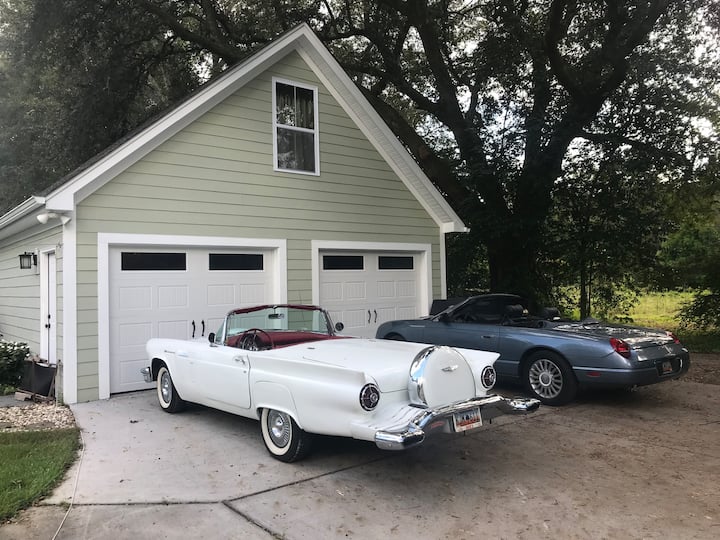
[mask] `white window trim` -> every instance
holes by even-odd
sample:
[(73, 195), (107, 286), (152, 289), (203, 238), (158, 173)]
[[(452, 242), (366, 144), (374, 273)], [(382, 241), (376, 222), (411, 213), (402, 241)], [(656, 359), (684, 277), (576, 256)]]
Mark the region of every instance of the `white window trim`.
[(274, 256), (272, 261), (273, 281), (271, 303), (287, 303), (287, 242), (283, 239), (264, 239), (221, 237), (154, 235), (111, 233), (98, 233), (98, 379), (99, 399), (108, 399), (110, 395), (110, 267), (110, 249), (124, 246), (206, 248), (220, 247), (237, 248), (259, 248), (273, 251)]
[(345, 251), (356, 252), (360, 251), (373, 252), (385, 252), (415, 254), (419, 255), (418, 266), (417, 270), (421, 279), (420, 288), (419, 307), (422, 313), (429, 313), (431, 301), (433, 297), (432, 286), (432, 244), (396, 243), (371, 242), (324, 241), (314, 240), (311, 243), (312, 293), (312, 303), (318, 306), (320, 302), (320, 274), (322, 267), (320, 256), (320, 252)]
[[(320, 172), (319, 139), (318, 87), (281, 78), (272, 77), (272, 108), (273, 152), (273, 163), (274, 171), (278, 172), (319, 176)], [(278, 83), (311, 90), (313, 94), (314, 129), (301, 128), (277, 123), (276, 91), (276, 87)], [(278, 150), (277, 131), (279, 126), (287, 129), (294, 130), (306, 133), (313, 133), (314, 137), (315, 171), (305, 171), (301, 170), (280, 168), (278, 164)]]

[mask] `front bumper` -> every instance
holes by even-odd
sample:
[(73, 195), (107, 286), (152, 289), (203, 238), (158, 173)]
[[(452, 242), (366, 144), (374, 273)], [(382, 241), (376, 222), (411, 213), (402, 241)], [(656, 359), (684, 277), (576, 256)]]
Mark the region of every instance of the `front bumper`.
[(438, 433), (457, 433), (456, 419), (466, 413), (474, 419), (471, 429), (481, 426), (483, 421), (507, 414), (526, 414), (534, 411), (541, 405), (539, 400), (527, 398), (506, 398), (495, 395), (479, 397), (445, 406), (434, 408), (421, 409), (408, 405), (401, 411), (393, 417), (395, 424), (376, 431), (374, 438), (377, 447), (384, 450), (403, 450), (422, 443), (428, 436)]

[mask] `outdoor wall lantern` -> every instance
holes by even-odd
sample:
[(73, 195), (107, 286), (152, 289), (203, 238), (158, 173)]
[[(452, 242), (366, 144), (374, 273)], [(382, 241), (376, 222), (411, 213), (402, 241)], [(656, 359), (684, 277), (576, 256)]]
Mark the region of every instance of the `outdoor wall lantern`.
[(34, 253), (26, 252), (19, 255), (20, 267), (22, 269), (29, 269), (33, 267), (33, 266), (37, 266), (37, 255)]

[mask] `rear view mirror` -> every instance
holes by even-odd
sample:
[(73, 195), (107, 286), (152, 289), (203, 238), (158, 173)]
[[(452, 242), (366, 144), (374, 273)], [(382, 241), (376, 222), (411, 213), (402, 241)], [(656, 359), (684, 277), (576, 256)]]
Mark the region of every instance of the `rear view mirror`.
[(341, 322), (337, 322), (335, 325), (335, 329), (337, 332), (341, 332), (344, 328), (344, 324)]
[(215, 334), (214, 332), (210, 332), (208, 335), (208, 339), (210, 343), (214, 343), (215, 341)]

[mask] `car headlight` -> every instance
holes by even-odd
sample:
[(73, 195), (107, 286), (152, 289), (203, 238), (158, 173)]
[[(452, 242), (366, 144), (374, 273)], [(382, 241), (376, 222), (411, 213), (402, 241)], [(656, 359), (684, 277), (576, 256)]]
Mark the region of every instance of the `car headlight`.
[(481, 376), (481, 380), (482, 384), (485, 388), (489, 389), (493, 387), (496, 381), (496, 372), (492, 366), (486, 366), (482, 371)]
[(360, 404), (363, 409), (367, 411), (370, 411), (376, 408), (379, 402), (380, 398), (380, 392), (377, 386), (372, 383), (367, 383), (361, 390), (359, 397)]

